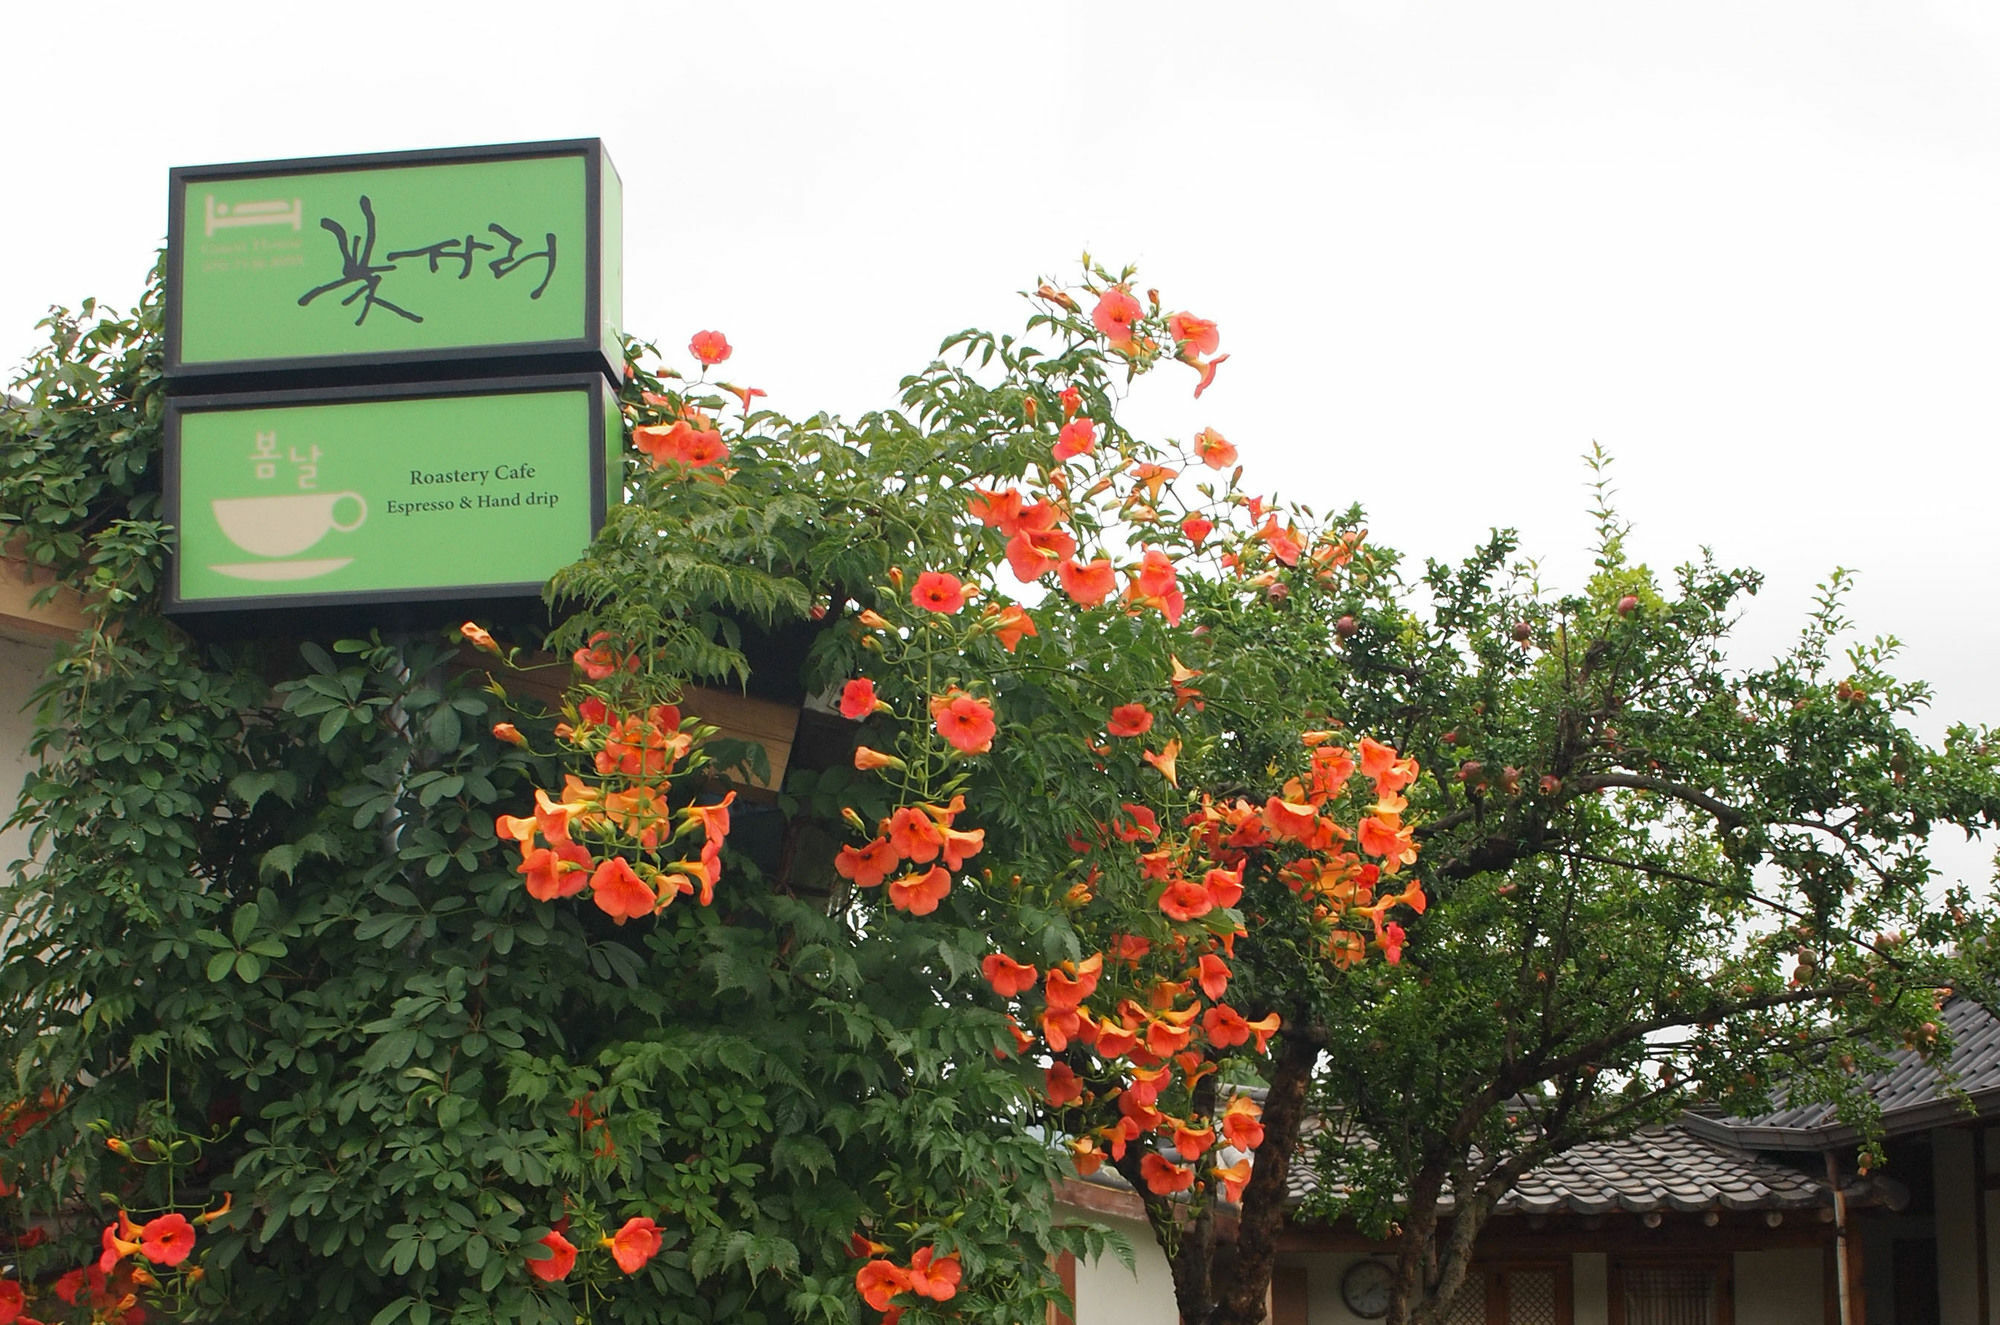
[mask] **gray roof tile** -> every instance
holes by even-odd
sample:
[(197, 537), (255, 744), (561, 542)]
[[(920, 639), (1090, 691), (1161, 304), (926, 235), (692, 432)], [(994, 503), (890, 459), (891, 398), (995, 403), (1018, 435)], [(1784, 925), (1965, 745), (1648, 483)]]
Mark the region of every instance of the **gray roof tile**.
[[(1884, 1131), (1892, 1135), (1967, 1120), (1964, 1100), (1968, 1097), (1979, 1115), (2000, 1114), (2000, 1019), (1972, 999), (1956, 999), (1945, 1007), (1941, 1019), (1952, 1034), (1953, 1048), (1947, 1060), (1927, 1063), (1913, 1048), (1889, 1054), (1890, 1066), (1863, 1079), (1863, 1085), (1880, 1106)], [(1858, 1139), (1852, 1129), (1840, 1122), (1833, 1107), (1819, 1104), (1787, 1106), (1779, 1092), (1777, 1109), (1753, 1118), (1688, 1116), (1687, 1127), (1702, 1135), (1764, 1149), (1818, 1149), (1852, 1144)]]

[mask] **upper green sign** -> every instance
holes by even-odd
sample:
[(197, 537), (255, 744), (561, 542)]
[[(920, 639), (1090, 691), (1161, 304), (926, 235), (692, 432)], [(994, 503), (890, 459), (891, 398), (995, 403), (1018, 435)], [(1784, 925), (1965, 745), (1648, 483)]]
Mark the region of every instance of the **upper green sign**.
[(414, 363), (436, 377), (460, 367), (486, 373), (533, 360), (533, 370), (595, 368), (616, 378), (620, 373), (621, 197), (619, 179), (597, 140), (174, 169), (167, 277), (167, 373), (174, 378), (253, 380), (278, 375), (326, 383), (409, 376)]

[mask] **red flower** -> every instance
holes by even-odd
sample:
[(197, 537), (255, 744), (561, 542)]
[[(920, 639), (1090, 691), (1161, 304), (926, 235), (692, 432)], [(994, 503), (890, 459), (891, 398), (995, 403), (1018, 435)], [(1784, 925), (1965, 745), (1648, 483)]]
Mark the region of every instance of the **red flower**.
[(1082, 566), (1067, 558), (1057, 566), (1059, 580), (1064, 591), (1081, 606), (1094, 607), (1104, 602), (1116, 588), (1115, 572), (1109, 558), (1099, 558)]
[(561, 1232), (553, 1230), (539, 1240), (539, 1244), (550, 1248), (551, 1255), (543, 1258), (530, 1257), (527, 1262), (530, 1273), (544, 1282), (554, 1282), (564, 1279), (574, 1266), (578, 1249), (567, 1240)]
[(1261, 1108), (1253, 1099), (1244, 1095), (1237, 1095), (1231, 1099), (1222, 1119), (1221, 1130), (1229, 1144), (1239, 1150), (1252, 1151), (1263, 1142), (1265, 1130), (1260, 1122)]
[(25, 1295), (21, 1284), (16, 1280), (0, 1281), (0, 1325), (9, 1325), (21, 1319), (25, 1306)]
[(1275, 514), (1267, 515), (1265, 525), (1257, 531), (1257, 537), (1265, 541), (1274, 556), (1285, 566), (1297, 566), (1303, 550), (1294, 527), (1281, 528), (1277, 524)]
[(1038, 983), (1038, 972), (1035, 966), (1017, 962), (1004, 954), (994, 952), (982, 960), (982, 972), (997, 994), (1005, 998), (1014, 997)]
[(140, 1251), (141, 1229), (132, 1222), (127, 1214), (121, 1210), (115, 1223), (105, 1226), (101, 1238), (102, 1252), (97, 1267), (108, 1275), (123, 1258)]
[(600, 865), (591, 877), (592, 900), (621, 926), (627, 919), (650, 915), (659, 901), (652, 889), (637, 876), (623, 856), (615, 856)]
[(1131, 574), (1126, 593), (1127, 600), (1136, 604), (1154, 607), (1161, 611), (1171, 625), (1177, 625), (1185, 609), (1185, 598), (1177, 583), (1177, 569), (1163, 549), (1149, 548), (1144, 551), (1141, 563)]
[(1214, 527), (1213, 522), (1199, 515), (1190, 515), (1181, 522), (1182, 530), (1193, 544), (1199, 547)]
[(1215, 908), (1215, 902), (1206, 888), (1185, 878), (1179, 878), (1169, 884), (1159, 900), (1160, 909), (1171, 918), (1180, 922), (1189, 922), (1207, 914)]
[(1391, 965), (1399, 964), (1403, 949), (1406, 944), (1406, 933), (1400, 925), (1394, 922), (1389, 922), (1384, 925), (1381, 940), (1386, 962)]
[(1074, 537), (1064, 531), (1053, 529), (1038, 531), (1022, 528), (1011, 537), (1006, 547), (1006, 555), (1010, 569), (1020, 583), (1031, 583), (1057, 568), (1062, 561), (1073, 554), (1077, 546)]
[(1221, 999), (1231, 978), (1231, 971), (1223, 960), (1211, 953), (1201, 955), (1198, 964), (1198, 981), (1205, 994), (1212, 1000)]
[(1148, 1152), (1141, 1161), (1141, 1173), (1149, 1189), (1156, 1195), (1165, 1197), (1188, 1189), (1194, 1181), (1195, 1173), (1191, 1168), (1171, 1163), (1155, 1153)]
[(1215, 1167), (1210, 1171), (1222, 1184), (1224, 1199), (1232, 1203), (1240, 1203), (1242, 1192), (1251, 1175), (1251, 1164), (1246, 1156), (1226, 1167)]
[(857, 1270), (855, 1280), (857, 1290), (867, 1304), (877, 1311), (887, 1311), (890, 1307), (890, 1299), (896, 1294), (911, 1290), (911, 1277), (906, 1270), (884, 1259), (871, 1259)]
[(1219, 332), (1215, 322), (1184, 312), (1178, 312), (1170, 315), (1167, 322), (1169, 333), (1177, 342), (1180, 354), (1213, 354), (1219, 343)]
[(968, 512), (984, 526), (997, 529), (1004, 535), (1010, 536), (1018, 530), (1023, 504), (1022, 494), (1015, 487), (993, 492), (976, 486), (973, 490), (975, 495), (967, 500)]
[(1216, 1048), (1224, 1049), (1248, 1042), (1250, 1035), (1248, 1024), (1238, 1011), (1229, 1005), (1218, 1003), (1205, 1013), (1202, 1020), (1203, 1028), (1211, 1045)]
[(870, 888), (880, 885), (897, 862), (898, 856), (886, 838), (878, 837), (864, 847), (842, 846), (835, 862), (836, 873), (863, 888)]
[(895, 811), (890, 820), (888, 833), (889, 843), (897, 858), (919, 863), (927, 863), (936, 859), (944, 845), (944, 833), (935, 820), (918, 808), (905, 806)]
[(706, 366), (712, 366), (727, 360), (731, 355), (733, 350), (723, 333), (713, 330), (696, 332), (689, 344), (689, 351), (696, 360)]
[(998, 610), (997, 618), (992, 628), (994, 636), (999, 640), (1006, 651), (1015, 652), (1022, 637), (1034, 637), (1039, 633), (1031, 616), (1017, 604), (1010, 604)]
[(628, 1275), (635, 1273), (661, 1249), (662, 1239), (654, 1220), (649, 1217), (632, 1217), (614, 1234), (601, 1240), (601, 1245), (609, 1247), (622, 1272)]
[(1071, 419), (1079, 412), (1081, 405), (1081, 393), (1079, 388), (1073, 385), (1064, 389), (1059, 395), (1065, 421)]
[(730, 454), (718, 430), (698, 430), (692, 434), (681, 457), (682, 461), (691, 468), (700, 468), (725, 461)]
[(858, 678), (847, 682), (843, 688), (839, 704), (839, 710), (842, 716), (851, 720), (859, 721), (876, 711), (881, 702), (877, 697), (872, 679)]
[(910, 1287), (920, 1296), (941, 1302), (951, 1299), (956, 1293), (962, 1274), (962, 1268), (957, 1255), (935, 1258), (935, 1249), (926, 1247), (913, 1254), (909, 1273)]
[(874, 771), (884, 769), (903, 769), (908, 766), (901, 758), (878, 751), (865, 746), (857, 746), (854, 753), (853, 764), (856, 771)]
[(1159, 826), (1157, 816), (1149, 807), (1132, 803), (1122, 803), (1121, 807), (1128, 819), (1114, 817), (1112, 825), (1113, 833), (1124, 842), (1157, 841), (1159, 834)]
[(639, 659), (621, 655), (606, 642), (610, 639), (608, 632), (598, 632), (591, 636), (586, 647), (575, 651), (572, 659), (591, 681), (603, 680), (622, 670), (637, 672)]
[(1065, 1063), (1057, 1063), (1045, 1068), (1045, 1085), (1048, 1106), (1052, 1108), (1059, 1108), (1081, 1099), (1083, 1092), (1082, 1084), (1072, 1069)]
[(1104, 334), (1114, 348), (1129, 348), (1133, 342), (1132, 323), (1143, 316), (1143, 309), (1139, 301), (1122, 284), (1106, 291), (1092, 311), (1092, 322), (1099, 332)]
[(947, 827), (942, 829), (943, 843), (941, 852), (945, 866), (950, 870), (962, 869), (964, 860), (981, 852), (984, 844), (984, 829), (961, 831)]
[(1215, 1138), (1211, 1127), (1195, 1127), (1191, 1124), (1177, 1121), (1173, 1129), (1173, 1140), (1175, 1148), (1183, 1159), (1191, 1161), (1199, 1158), (1213, 1143)]
[(1047, 973), (1044, 991), (1045, 1001), (1052, 1010), (1075, 1009), (1095, 991), (1102, 974), (1103, 958), (1100, 952), (1076, 965), (1076, 974), (1072, 976), (1059, 968), (1053, 968)]
[(1204, 362), (1195, 357), (1183, 356), (1183, 360), (1199, 371), (1200, 377), (1194, 392), (1194, 397), (1199, 398), (1212, 383), (1217, 369), (1232, 356), (1222, 355)]
[(1206, 466), (1219, 471), (1225, 469), (1236, 463), (1238, 456), (1238, 449), (1212, 428), (1205, 428), (1193, 439), (1198, 457)]
[(516, 871), (525, 877), (527, 890), (536, 900), (547, 901), (574, 895), (582, 890), (589, 878), (591, 858), (587, 849), (572, 843), (566, 843), (553, 847), (524, 850), (523, 862)]
[(1076, 456), (1089, 454), (1094, 451), (1096, 443), (1095, 426), (1088, 417), (1080, 417), (1064, 425), (1053, 448), (1053, 457), (1058, 461), (1065, 461)]
[(1114, 737), (1131, 738), (1141, 736), (1151, 729), (1155, 718), (1144, 704), (1135, 702), (1118, 706), (1113, 709), (1106, 725), (1107, 732)]
[(140, 1230), (140, 1250), (146, 1258), (156, 1264), (176, 1266), (184, 1262), (192, 1251), (195, 1241), (195, 1229), (184, 1216), (176, 1212), (150, 1220)]
[(1209, 869), (1204, 876), (1203, 885), (1216, 906), (1226, 908), (1235, 906), (1243, 894), (1243, 866), (1240, 862), (1233, 871), (1217, 868)]
[(891, 904), (897, 909), (919, 916), (932, 914), (950, 890), (950, 873), (941, 866), (935, 866), (923, 875), (911, 874), (891, 882), (888, 889)]
[(1315, 808), (1312, 804), (1287, 801), (1276, 795), (1267, 799), (1262, 815), (1263, 821), (1278, 840), (1310, 844), (1318, 828), (1319, 822)]
[(958, 691), (948, 695), (933, 697), (930, 706), (938, 732), (959, 751), (969, 754), (981, 754), (989, 752), (997, 729), (991, 705)]
[(915, 605), (926, 610), (947, 614), (955, 614), (963, 608), (965, 601), (964, 586), (958, 578), (945, 572), (927, 571), (918, 576), (912, 589), (911, 599)]

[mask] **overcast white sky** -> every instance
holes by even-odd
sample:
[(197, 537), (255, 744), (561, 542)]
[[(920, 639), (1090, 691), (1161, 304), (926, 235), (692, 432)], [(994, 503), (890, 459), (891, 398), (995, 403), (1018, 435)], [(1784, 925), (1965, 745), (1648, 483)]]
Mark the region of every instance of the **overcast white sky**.
[(625, 181), (627, 329), (669, 345), (717, 327), (738, 347), (731, 373), (791, 412), (879, 406), (950, 330), (1019, 321), (1017, 292), (1090, 251), (1219, 323), (1231, 359), (1198, 405), (1178, 367), (1140, 389), (1137, 418), (1173, 432), (1214, 425), (1242, 446), (1252, 481), (1324, 507), (1365, 502), (1378, 539), (1420, 554), (1453, 555), (1492, 525), (1516, 525), (1559, 578), (1573, 585), (1589, 532), (1578, 456), (1597, 440), (1612, 452), (1640, 554), (1664, 567), (1705, 545), (1772, 578), (1744, 629), (1745, 652), (1768, 653), (1795, 627), (1816, 582), (1838, 563), (1860, 569), (1859, 624), (1907, 641), (1907, 672), (1934, 680), (1945, 716), (2000, 721), (1992, 514), (2000, 427), (2000, 7), (1981, 0), (1498, 3), (1332, 0), (1309, 4), (546, 4), (229, 4), (30, 6), (9, 16), (0, 118), (6, 136), (0, 361), (18, 363), (51, 302), (130, 301), (164, 232), (169, 165), (571, 137), (602, 136)]

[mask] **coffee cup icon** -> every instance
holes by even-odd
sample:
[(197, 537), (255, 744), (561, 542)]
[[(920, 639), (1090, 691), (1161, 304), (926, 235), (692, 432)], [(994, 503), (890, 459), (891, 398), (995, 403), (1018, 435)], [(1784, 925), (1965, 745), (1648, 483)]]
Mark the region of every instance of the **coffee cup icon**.
[[(211, 500), (214, 516), (227, 537), (245, 551), (266, 558), (290, 557), (310, 549), (331, 531), (352, 532), (366, 520), (367, 510), (365, 499), (357, 492), (310, 493)], [(343, 503), (352, 503), (352, 518), (343, 522), (335, 514)]]

